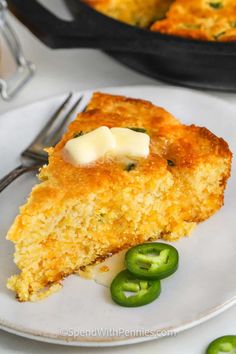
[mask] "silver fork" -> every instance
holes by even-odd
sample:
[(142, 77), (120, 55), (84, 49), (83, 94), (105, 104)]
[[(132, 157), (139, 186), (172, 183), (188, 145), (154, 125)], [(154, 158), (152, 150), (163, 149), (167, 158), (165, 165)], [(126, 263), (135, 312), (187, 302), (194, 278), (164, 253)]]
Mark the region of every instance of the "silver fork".
[(64, 126), (68, 121), (71, 116), (82, 101), (83, 96), (79, 97), (75, 103), (68, 112), (58, 125), (58, 119), (66, 109), (71, 101), (73, 94), (70, 92), (66, 99), (60, 106), (52, 116), (30, 145), (21, 153), (21, 164), (13, 170), (0, 180), (0, 192), (2, 191), (12, 182), (18, 177), (23, 174), (30, 171), (37, 171), (43, 164), (47, 163), (48, 158), (44, 148), (50, 146), (54, 146), (58, 142), (62, 135)]

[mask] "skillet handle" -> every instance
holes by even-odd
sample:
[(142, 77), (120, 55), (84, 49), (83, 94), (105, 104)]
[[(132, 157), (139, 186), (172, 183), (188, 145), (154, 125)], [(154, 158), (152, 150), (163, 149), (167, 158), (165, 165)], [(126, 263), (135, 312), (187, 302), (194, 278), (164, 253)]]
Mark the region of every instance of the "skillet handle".
[(82, 47), (115, 50), (120, 50), (137, 51), (137, 42), (135, 38), (142, 36), (142, 31), (114, 20), (95, 11), (78, 0), (77, 8), (78, 20), (70, 21), (61, 20), (48, 10), (36, 0), (8, 0), (8, 5), (13, 14), (40, 39), (43, 43), (52, 48), (65, 48)]

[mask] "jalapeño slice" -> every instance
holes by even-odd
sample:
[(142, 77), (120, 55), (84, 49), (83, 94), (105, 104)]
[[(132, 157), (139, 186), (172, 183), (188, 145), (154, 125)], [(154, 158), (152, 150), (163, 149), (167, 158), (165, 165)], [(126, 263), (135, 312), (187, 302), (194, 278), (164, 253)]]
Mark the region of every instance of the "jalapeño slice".
[(228, 335), (216, 339), (211, 343), (210, 344), (207, 349), (206, 354), (224, 354), (222, 353), (235, 354), (236, 352), (236, 335)]
[(167, 244), (161, 243), (145, 243), (132, 248), (126, 253), (125, 257), (125, 261), (127, 269), (133, 274), (143, 279), (162, 279), (168, 277), (176, 271), (178, 267), (178, 258), (179, 260), (178, 251), (174, 247)]
[(114, 279), (111, 284), (110, 288), (112, 299), (117, 303), (122, 306), (129, 307), (136, 307), (145, 305), (150, 303), (156, 299), (160, 295), (161, 289), (161, 285), (159, 280), (142, 280), (138, 278), (127, 270), (123, 270)]

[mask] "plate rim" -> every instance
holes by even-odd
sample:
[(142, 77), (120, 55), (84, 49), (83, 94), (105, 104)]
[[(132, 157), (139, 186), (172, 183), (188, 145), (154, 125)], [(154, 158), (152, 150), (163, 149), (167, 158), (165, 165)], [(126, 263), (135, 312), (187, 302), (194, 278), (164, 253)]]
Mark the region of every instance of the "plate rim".
[[(36, 340), (41, 342), (78, 347), (110, 347), (134, 344), (159, 339), (166, 336), (146, 336), (142, 335), (134, 336), (119, 336), (105, 337), (86, 336), (86, 341), (83, 339), (74, 338), (70, 336), (59, 335), (45, 332), (40, 332), (36, 330), (30, 330), (22, 326), (15, 326), (14, 324), (0, 318), (0, 329), (24, 338)], [(182, 91), (186, 93), (190, 93), (204, 98), (208, 97), (212, 100), (220, 103), (235, 111), (235, 107), (233, 103), (227, 102), (222, 98), (216, 97), (208, 93), (197, 91), (193, 89), (183, 88), (172, 86), (140, 85), (129, 85), (125, 86), (100, 87), (93, 89), (75, 91), (74, 94), (87, 96), (97, 91), (105, 92), (107, 91), (112, 93), (119, 94), (119, 90), (130, 90), (134, 89), (139, 90), (148, 90), (146, 89), (156, 90), (160, 89), (165, 91), (174, 90)], [(177, 334), (183, 331), (194, 327), (220, 314), (236, 304), (236, 294), (224, 302), (217, 305), (204, 312), (193, 320), (187, 321), (179, 324), (175, 326), (159, 328), (152, 328), (151, 331), (170, 332)], [(4, 115), (13, 114), (20, 110), (30, 108), (37, 104), (42, 103), (51, 102), (65, 96), (66, 93), (63, 93), (31, 102), (27, 104), (21, 105), (11, 110), (9, 110), (0, 114), (0, 120), (4, 119)]]
[[(36, 333), (37, 331), (25, 329), (24, 327), (12, 325), (6, 321), (2, 321), (0, 318), (0, 329), (12, 334), (14, 334), (24, 338), (36, 340), (42, 342), (63, 345), (75, 347), (108, 347), (121, 346), (135, 344), (160, 339), (167, 336), (125, 336), (123, 337), (119, 336), (109, 337), (90, 337), (86, 336), (87, 341), (81, 340), (70, 340), (74, 337), (67, 336), (55, 335), (45, 332)], [(177, 326), (158, 328), (152, 328), (152, 331), (168, 332), (171, 331), (175, 335), (185, 330), (190, 329), (215, 317), (219, 315), (223, 312), (227, 310), (236, 304), (236, 294), (232, 298), (226, 301), (222, 304), (215, 306), (208, 311), (205, 312), (194, 320), (192, 321), (185, 322)]]

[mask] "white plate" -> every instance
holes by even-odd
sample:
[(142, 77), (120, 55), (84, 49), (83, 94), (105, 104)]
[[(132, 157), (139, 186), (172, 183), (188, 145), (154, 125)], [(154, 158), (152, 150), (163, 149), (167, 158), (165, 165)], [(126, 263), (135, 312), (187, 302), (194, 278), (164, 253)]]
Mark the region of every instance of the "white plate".
[[(166, 331), (178, 332), (196, 325), (212, 317), (233, 305), (236, 301), (236, 281), (235, 277), (236, 261), (236, 176), (234, 163), (232, 175), (227, 188), (224, 207), (215, 215), (207, 221), (199, 225), (191, 237), (180, 240), (174, 244), (178, 248), (180, 255), (180, 267), (176, 274), (162, 282), (162, 292), (160, 298), (151, 304), (140, 308), (126, 308), (120, 307), (112, 302), (108, 290), (92, 281), (82, 279), (77, 276), (70, 276), (64, 282), (64, 289), (39, 303), (18, 303), (13, 293), (7, 290), (5, 285), (8, 277), (17, 271), (12, 259), (13, 245), (5, 239), (5, 235), (17, 212), (20, 205), (25, 202), (27, 196), (37, 179), (31, 174), (27, 174), (16, 181), (0, 195), (0, 235), (1, 239), (0, 256), (0, 328), (27, 337), (49, 342), (72, 345), (87, 346), (110, 346), (140, 342), (150, 340), (166, 334)], [(101, 90), (150, 100), (157, 105), (163, 106), (187, 124), (195, 124), (208, 127), (211, 131), (227, 140), (232, 150), (235, 149), (236, 133), (236, 112), (234, 108), (223, 101), (195, 91), (177, 88), (157, 88), (153, 86), (133, 87)], [(44, 101), (38, 102), (0, 116), (0, 177), (19, 163), (19, 154), (30, 142), (62, 99), (63, 95)], [(90, 97), (91, 92), (85, 92), (86, 98)]]

